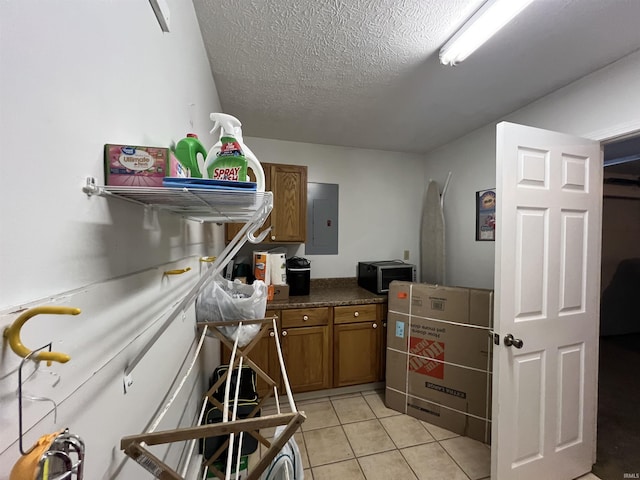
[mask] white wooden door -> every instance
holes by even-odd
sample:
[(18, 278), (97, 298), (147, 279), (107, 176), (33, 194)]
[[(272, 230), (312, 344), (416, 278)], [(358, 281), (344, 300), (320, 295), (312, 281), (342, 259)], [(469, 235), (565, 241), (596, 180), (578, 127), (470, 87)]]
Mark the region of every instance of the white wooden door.
[[(602, 182), (602, 157), (599, 142), (505, 122), (497, 125), (497, 194), (495, 262), (495, 329), (494, 354), (492, 453), (492, 478), (500, 480), (519, 479), (569, 480), (589, 472), (595, 459), (600, 273)], [(504, 342), (509, 334), (513, 335), (514, 342)]]

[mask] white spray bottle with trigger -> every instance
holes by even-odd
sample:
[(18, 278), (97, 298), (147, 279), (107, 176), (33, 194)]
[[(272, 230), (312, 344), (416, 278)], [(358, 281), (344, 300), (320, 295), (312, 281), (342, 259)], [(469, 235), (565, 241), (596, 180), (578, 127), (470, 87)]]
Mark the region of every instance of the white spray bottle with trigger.
[[(263, 193), (265, 189), (265, 180), (264, 171), (260, 163), (254, 153), (244, 143), (242, 137), (241, 122), (236, 118), (230, 115), (221, 113), (211, 113), (210, 118), (215, 123), (210, 133), (214, 133), (220, 127), (220, 137), (216, 144), (210, 149), (207, 155), (204, 166), (204, 173), (211, 179), (220, 178), (217, 174), (221, 169), (218, 165), (225, 164), (233, 170), (234, 156), (225, 156), (225, 149), (226, 145), (232, 145), (234, 141), (238, 144), (240, 149), (239, 156), (234, 158), (245, 157), (247, 167), (251, 168), (256, 178), (256, 190)], [(248, 177), (243, 178), (238, 178), (238, 181), (249, 181)]]

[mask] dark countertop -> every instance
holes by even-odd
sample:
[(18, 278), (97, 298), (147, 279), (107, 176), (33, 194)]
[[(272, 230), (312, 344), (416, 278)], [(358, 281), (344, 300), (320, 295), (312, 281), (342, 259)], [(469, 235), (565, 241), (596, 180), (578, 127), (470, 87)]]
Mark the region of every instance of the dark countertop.
[(287, 301), (267, 303), (267, 309), (273, 310), (278, 309), (309, 308), (314, 307), (355, 305), (362, 304), (387, 303), (387, 295), (372, 293), (358, 286), (355, 278), (334, 278), (332, 279), (312, 279), (310, 283), (310, 294), (306, 296), (290, 296)]

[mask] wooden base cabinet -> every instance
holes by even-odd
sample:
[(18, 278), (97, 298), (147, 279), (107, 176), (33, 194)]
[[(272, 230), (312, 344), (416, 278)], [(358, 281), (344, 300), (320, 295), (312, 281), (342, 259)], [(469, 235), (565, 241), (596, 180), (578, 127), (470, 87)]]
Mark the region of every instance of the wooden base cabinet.
[(380, 360), (381, 364), (378, 381), (385, 381), (386, 377), (386, 355), (388, 326), (387, 316), (388, 308), (388, 304), (384, 304), (378, 304), (378, 315), (381, 320), (382, 328), (380, 333), (381, 337)]
[[(267, 310), (266, 317), (277, 316), (281, 348), (292, 392), (297, 393), (376, 382), (384, 380), (386, 347), (386, 303), (343, 306), (277, 310)], [(278, 384), (279, 392), (284, 392), (282, 379), (272, 329), (267, 332), (248, 356)], [(260, 397), (269, 391), (268, 385), (258, 376), (257, 389)], [(230, 351), (224, 346), (222, 352), (222, 364), (229, 364)]]
[(380, 314), (379, 305), (371, 304), (369, 305), (345, 306), (334, 307), (334, 387), (340, 387), (379, 381), (382, 367), (381, 350), (383, 329)]
[(291, 389), (295, 393), (331, 388), (332, 382), (332, 360), (330, 318), (331, 314), (331, 307), (321, 307), (317, 308), (282, 310), (282, 340), (283, 354)]

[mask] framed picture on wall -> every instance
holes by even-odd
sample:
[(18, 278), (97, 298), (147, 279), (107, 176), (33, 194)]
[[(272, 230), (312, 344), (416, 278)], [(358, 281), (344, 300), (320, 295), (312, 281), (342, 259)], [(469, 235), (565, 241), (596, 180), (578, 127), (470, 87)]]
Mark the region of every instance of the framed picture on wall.
[(496, 197), (495, 188), (476, 192), (476, 241), (495, 241), (495, 219)]

